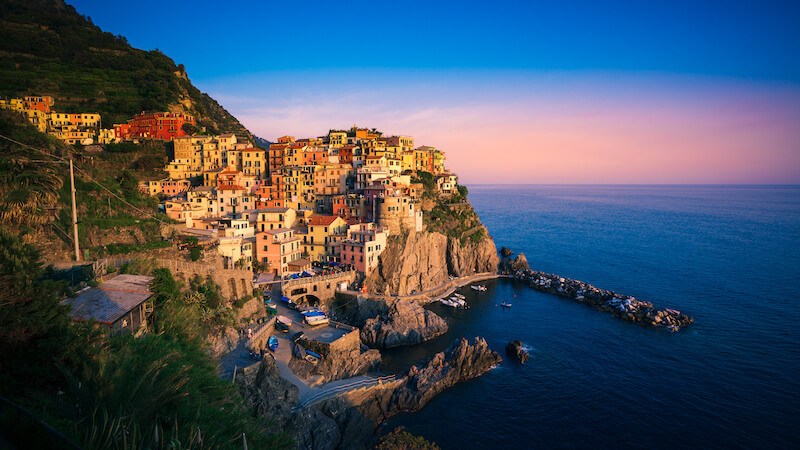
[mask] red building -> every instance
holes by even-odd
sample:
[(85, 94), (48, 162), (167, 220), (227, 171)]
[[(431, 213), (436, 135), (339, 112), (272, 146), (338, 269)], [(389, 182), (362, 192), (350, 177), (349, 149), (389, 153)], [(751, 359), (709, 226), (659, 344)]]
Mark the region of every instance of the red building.
[(115, 124), (115, 131), (118, 138), (125, 139), (139, 138), (168, 140), (187, 135), (183, 129), (184, 124), (196, 125), (194, 117), (186, 114), (165, 112), (147, 113), (142, 112), (130, 119), (127, 124)]

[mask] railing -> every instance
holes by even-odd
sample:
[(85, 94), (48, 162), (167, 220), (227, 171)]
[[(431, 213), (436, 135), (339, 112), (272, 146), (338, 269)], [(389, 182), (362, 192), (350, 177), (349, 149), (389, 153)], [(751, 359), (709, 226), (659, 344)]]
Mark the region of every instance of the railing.
[(293, 412), (307, 408), (324, 400), (336, 397), (343, 394), (354, 390), (373, 386), (397, 380), (395, 375), (389, 375), (380, 377), (370, 377), (338, 386), (329, 390), (326, 390), (310, 397), (301, 402), (292, 409)]

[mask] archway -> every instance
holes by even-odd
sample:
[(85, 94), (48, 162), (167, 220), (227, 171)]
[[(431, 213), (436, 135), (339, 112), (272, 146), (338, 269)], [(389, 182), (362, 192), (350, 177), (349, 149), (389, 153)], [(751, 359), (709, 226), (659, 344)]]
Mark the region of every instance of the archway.
[(308, 294), (300, 298), (300, 301), (307, 304), (311, 307), (319, 307), (322, 303), (321, 299), (318, 297), (312, 294)]

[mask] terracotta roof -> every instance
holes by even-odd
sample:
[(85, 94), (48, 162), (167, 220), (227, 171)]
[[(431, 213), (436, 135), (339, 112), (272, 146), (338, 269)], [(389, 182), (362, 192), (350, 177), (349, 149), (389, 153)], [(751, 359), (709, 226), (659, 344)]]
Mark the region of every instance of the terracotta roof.
[(326, 226), (332, 224), (340, 216), (330, 215), (313, 215), (309, 220), (309, 225), (322, 225)]
[(150, 289), (150, 283), (154, 277), (147, 276), (122, 274), (115, 277), (94, 288), (90, 288), (79, 293), (77, 297), (65, 301), (72, 306), (70, 313), (72, 319), (81, 321), (93, 319), (102, 323), (111, 324), (135, 308), (153, 295)]
[(245, 188), (237, 185), (233, 185), (223, 184), (223, 185), (217, 187), (218, 192), (220, 190), (224, 191), (227, 190), (245, 190)]

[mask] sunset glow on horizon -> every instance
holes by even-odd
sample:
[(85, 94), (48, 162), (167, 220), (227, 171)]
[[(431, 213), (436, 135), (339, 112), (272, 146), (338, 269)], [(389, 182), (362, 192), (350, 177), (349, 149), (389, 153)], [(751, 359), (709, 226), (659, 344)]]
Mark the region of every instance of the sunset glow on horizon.
[(466, 184), (556, 184), (567, 183), (678, 184), (799, 183), (800, 175), (800, 91), (785, 86), (767, 87), (723, 80), (652, 75), (635, 76), (601, 73), (588, 75), (563, 73), (542, 75), (517, 71), (496, 73), (343, 71), (264, 74), (217, 80), (204, 86), (256, 134), (270, 140), (286, 134), (301, 137), (325, 135), (330, 128), (348, 128), (354, 124), (377, 128), (387, 134), (413, 135), (417, 145), (430, 145), (447, 151), (448, 165)]

